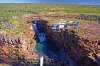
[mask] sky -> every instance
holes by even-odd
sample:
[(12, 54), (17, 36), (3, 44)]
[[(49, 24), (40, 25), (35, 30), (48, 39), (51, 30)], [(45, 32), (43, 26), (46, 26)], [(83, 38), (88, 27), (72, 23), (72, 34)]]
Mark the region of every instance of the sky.
[(83, 4), (88, 5), (100, 5), (100, 0), (0, 0), (0, 3), (47, 3), (60, 4), (82, 4), (85, 5)]

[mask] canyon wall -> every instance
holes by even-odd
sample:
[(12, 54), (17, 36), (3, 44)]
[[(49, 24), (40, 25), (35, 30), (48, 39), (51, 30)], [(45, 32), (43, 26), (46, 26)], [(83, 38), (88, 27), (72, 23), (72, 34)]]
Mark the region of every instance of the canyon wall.
[[(47, 25), (47, 21), (45, 21), (41, 20), (43, 21), (38, 21), (39, 27), (41, 29), (45, 31), (46, 33), (47, 38), (48, 38), (54, 42), (64, 51), (69, 54), (70, 57), (74, 59), (73, 60), (77, 62), (80, 66), (100, 66), (100, 30), (99, 32), (100, 28), (100, 24), (99, 23), (95, 24), (93, 24), (89, 25), (84, 28), (74, 27), (68, 27), (64, 29), (63, 29), (59, 32), (57, 32), (53, 30), (52, 31), (49, 27), (49, 25)], [(80, 32), (83, 31), (83, 34)]]
[[(35, 48), (34, 48), (36, 43), (34, 39), (34, 35), (35, 35), (34, 31), (31, 31), (30, 28), (30, 24), (27, 23), (25, 29), (24, 35), (26, 35), (24, 37), (15, 35), (9, 36), (6, 35), (6, 33), (7, 31), (0, 30), (0, 63), (3, 63), (12, 64), (12, 62), (16, 62), (18, 65), (18, 63), (23, 64), (25, 61), (32, 60), (35, 58), (34, 52)], [(26, 19), (25, 21), (27, 22)]]

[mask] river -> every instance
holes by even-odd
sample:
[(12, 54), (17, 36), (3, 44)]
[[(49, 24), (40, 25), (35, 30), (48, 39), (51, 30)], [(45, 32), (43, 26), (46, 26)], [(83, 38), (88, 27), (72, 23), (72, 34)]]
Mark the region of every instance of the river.
[(44, 63), (47, 62), (48, 65), (52, 65), (53, 66), (54, 64), (58, 64), (55, 66), (76, 66), (78, 65), (74, 62), (72, 60), (68, 55), (69, 54), (67, 54), (58, 48), (55, 43), (47, 39), (46, 40), (45, 33), (44, 32), (38, 29), (38, 25), (36, 21), (33, 23), (32, 23), (34, 26), (33, 30), (35, 31), (36, 41), (35, 51), (37, 55), (38, 54), (40, 57), (43, 56), (45, 58)]

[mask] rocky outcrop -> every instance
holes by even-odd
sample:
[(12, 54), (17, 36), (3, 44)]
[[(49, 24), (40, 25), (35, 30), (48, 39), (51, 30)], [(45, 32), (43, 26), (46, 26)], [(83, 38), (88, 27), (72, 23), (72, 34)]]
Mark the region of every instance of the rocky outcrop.
[(81, 14), (77, 16), (74, 18), (86, 20), (90, 20), (91, 22), (91, 20), (100, 22), (100, 16), (92, 15), (85, 14)]
[(33, 59), (33, 48), (35, 44), (35, 41), (33, 39), (34, 34), (33, 37), (31, 34), (32, 39), (30, 38), (31, 39), (27, 38), (15, 37), (8, 37), (4, 35), (0, 34), (0, 59), (1, 59), (5, 60), (2, 58), (11, 58), (20, 60), (24, 61), (26, 60), (24, 59), (29, 60)]
[[(36, 45), (34, 38), (34, 32), (30, 30), (30, 25), (27, 23), (26, 25), (24, 35), (26, 36), (21, 37), (23, 36), (19, 36), (15, 35), (17, 36), (14, 35), (10, 36), (6, 35), (5, 31), (6, 32), (7, 31), (0, 30), (0, 63), (4, 63), (11, 64), (14, 62), (18, 64), (22, 64), (27, 61), (29, 60), (29, 61), (34, 59), (35, 57), (34, 53), (35, 43)], [(7, 26), (6, 23), (5, 25)]]
[[(49, 27), (50, 26), (46, 24), (48, 23), (41, 21), (43, 22), (39, 21), (38, 20), (39, 27), (44, 30), (46, 30), (47, 37), (54, 42), (62, 49), (67, 53), (71, 56), (70, 57), (74, 59), (74, 61), (75, 61), (81, 66), (96, 66), (100, 65), (100, 48), (99, 50), (100, 46), (100, 31), (99, 33), (100, 28), (100, 24), (96, 23), (98, 24), (92, 24), (88, 26), (87, 25), (84, 29), (80, 28), (72, 27), (67, 27), (66, 29), (62, 29), (60, 32), (56, 32), (50, 29)], [(83, 30), (83, 34), (79, 31)]]

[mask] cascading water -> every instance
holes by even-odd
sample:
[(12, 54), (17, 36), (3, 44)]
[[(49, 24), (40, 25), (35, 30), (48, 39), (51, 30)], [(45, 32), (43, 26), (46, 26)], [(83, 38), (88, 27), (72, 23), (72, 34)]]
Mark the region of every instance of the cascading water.
[[(59, 50), (59, 49), (54, 42), (50, 41), (51, 40), (46, 39), (45, 34), (44, 32), (38, 29), (38, 23), (39, 22), (35, 21), (31, 24), (33, 24), (33, 29), (35, 33), (36, 37), (36, 47), (35, 45), (36, 54), (37, 54), (41, 57), (43, 57), (45, 61), (44, 62), (48, 61), (47, 62), (51, 65), (52, 64), (59, 64), (60, 62), (64, 62), (62, 64), (65, 66), (69, 66), (67, 65), (72, 66), (77, 66), (70, 58), (67, 54), (66, 56), (65, 53)], [(43, 62), (41, 62), (42, 64), (43, 66)], [(43, 60), (42, 58), (41, 60)], [(52, 63), (52, 61), (53, 61), (53, 62)]]
[[(59, 51), (58, 47), (53, 43), (50, 41), (46, 39), (45, 34), (44, 32), (38, 29), (38, 24), (35, 20), (33, 23), (33, 30), (35, 31), (36, 39), (36, 54), (37, 52), (40, 56), (44, 54), (44, 50), (47, 50), (47, 52), (51, 52), (52, 51), (53, 53), (53, 49), (55, 51)], [(54, 46), (53, 47), (53, 45), (54, 45)]]
[(40, 41), (40, 42), (44, 42), (46, 40), (45, 33), (39, 33), (38, 37)]

